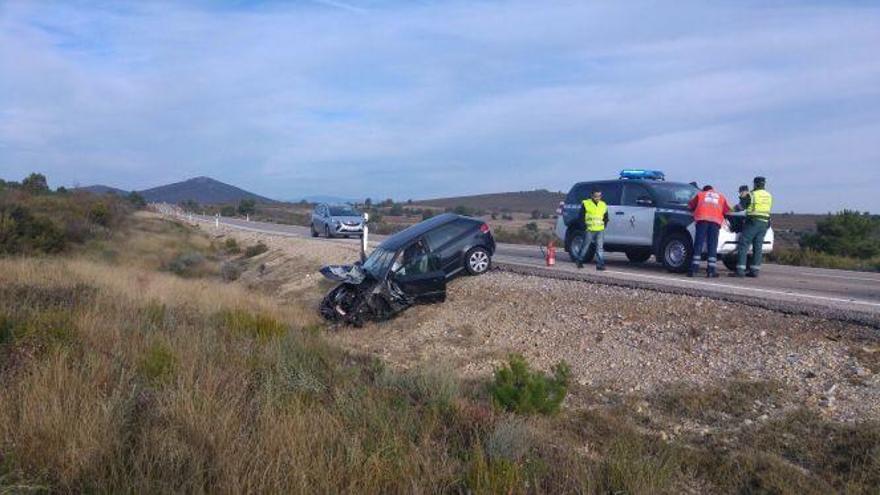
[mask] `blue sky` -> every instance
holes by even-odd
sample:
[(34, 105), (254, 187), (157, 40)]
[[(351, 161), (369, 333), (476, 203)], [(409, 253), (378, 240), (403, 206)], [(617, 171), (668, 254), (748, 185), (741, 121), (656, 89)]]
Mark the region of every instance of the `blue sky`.
[(875, 2), (703, 1), (561, 2), (459, 2), (336, 0), (289, 2), (47, 2), (0, 1), (0, 178), (19, 178), (34, 170), (43, 171), (54, 186), (102, 183), (135, 190), (204, 174), (281, 200), (316, 194), (404, 199), (541, 188), (566, 191), (574, 181), (612, 177), (624, 166), (665, 169), (669, 178), (713, 184), (729, 193), (758, 174), (767, 176), (780, 210), (819, 212), (847, 207), (880, 212), (880, 8)]

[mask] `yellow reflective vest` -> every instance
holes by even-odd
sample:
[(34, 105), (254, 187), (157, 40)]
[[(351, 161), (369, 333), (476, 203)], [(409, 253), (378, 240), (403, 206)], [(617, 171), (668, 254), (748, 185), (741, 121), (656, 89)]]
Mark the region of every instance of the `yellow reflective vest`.
[(769, 220), (772, 206), (772, 195), (764, 189), (757, 189), (750, 192), (751, 199), (746, 211), (747, 217), (765, 221)]
[(591, 232), (605, 231), (605, 224), (604, 219), (608, 209), (606, 203), (600, 200), (597, 204), (591, 199), (587, 199), (582, 202), (584, 208), (586, 229)]

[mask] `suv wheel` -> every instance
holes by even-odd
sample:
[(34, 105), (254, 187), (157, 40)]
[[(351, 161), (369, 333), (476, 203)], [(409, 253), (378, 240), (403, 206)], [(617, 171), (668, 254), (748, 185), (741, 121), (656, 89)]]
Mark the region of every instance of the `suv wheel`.
[(467, 251), (465, 258), (465, 267), (470, 275), (481, 275), (488, 271), (491, 266), (491, 258), (487, 250), (481, 247), (477, 247)]
[(319, 236), (319, 232), (316, 229), (314, 225), (314, 223), (313, 222), (310, 226), (310, 232), (312, 237), (317, 237)]
[(660, 252), (663, 264), (669, 271), (677, 273), (685, 272), (688, 268), (693, 256), (693, 244), (689, 235), (679, 232), (675, 232), (667, 236), (663, 241)]
[[(585, 240), (585, 236), (583, 232), (577, 232), (569, 236), (567, 248), (571, 261), (576, 263), (578, 261), (577, 256), (581, 249)], [(585, 256), (583, 261), (586, 263), (592, 262), (595, 255), (595, 246), (591, 245)]]
[(637, 263), (642, 263), (646, 261), (650, 258), (652, 254), (649, 249), (631, 249), (626, 251), (627, 258), (630, 262)]

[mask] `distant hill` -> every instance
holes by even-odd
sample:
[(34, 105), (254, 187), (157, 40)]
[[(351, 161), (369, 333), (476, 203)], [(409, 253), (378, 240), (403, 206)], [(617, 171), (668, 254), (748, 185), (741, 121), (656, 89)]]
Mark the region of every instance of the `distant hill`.
[(121, 196), (127, 196), (131, 192), (117, 188), (109, 186), (103, 185), (91, 185), (93, 186), (79, 187), (74, 189), (80, 191), (85, 191), (90, 192), (96, 194), (115, 194)]
[(188, 200), (193, 200), (201, 204), (236, 203), (243, 199), (252, 199), (261, 203), (274, 203), (275, 201), (208, 177), (197, 177), (188, 180), (144, 190), (138, 192), (149, 202), (157, 202), (178, 203)]
[(469, 208), (488, 211), (531, 212), (535, 210), (552, 214), (558, 206), (559, 202), (564, 200), (566, 194), (559, 192), (553, 192), (541, 189), (540, 190), (486, 194), (432, 199), (416, 201), (413, 204), (441, 208), (454, 208), (461, 205)]

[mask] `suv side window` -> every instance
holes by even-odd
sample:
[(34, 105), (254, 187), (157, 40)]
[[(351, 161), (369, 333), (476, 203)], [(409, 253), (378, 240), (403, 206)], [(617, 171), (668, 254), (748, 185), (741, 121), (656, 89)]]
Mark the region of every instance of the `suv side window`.
[(608, 205), (620, 205), (621, 189), (620, 184), (616, 182), (606, 182), (604, 183), (582, 183), (576, 185), (566, 199), (566, 202), (570, 204), (578, 204), (590, 197), (593, 189), (597, 188), (602, 192), (603, 200)]
[(455, 220), (439, 227), (427, 233), (426, 237), (432, 250), (436, 250), (444, 246), (472, 229), (474, 223), (463, 220)]
[(623, 206), (650, 206), (646, 204), (639, 204), (638, 199), (649, 199), (653, 205), (653, 197), (647, 188), (643, 184), (629, 183), (624, 184), (623, 197)]

